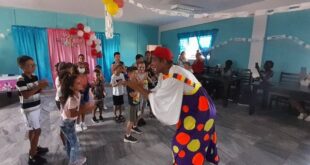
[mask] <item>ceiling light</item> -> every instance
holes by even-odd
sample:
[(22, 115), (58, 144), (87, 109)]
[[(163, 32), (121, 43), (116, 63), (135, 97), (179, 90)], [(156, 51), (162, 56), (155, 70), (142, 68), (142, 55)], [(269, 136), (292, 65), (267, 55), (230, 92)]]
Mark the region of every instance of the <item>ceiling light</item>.
[(202, 8), (194, 6), (186, 5), (178, 4), (173, 5), (171, 6), (171, 10), (183, 12), (192, 13), (199, 11), (202, 11)]

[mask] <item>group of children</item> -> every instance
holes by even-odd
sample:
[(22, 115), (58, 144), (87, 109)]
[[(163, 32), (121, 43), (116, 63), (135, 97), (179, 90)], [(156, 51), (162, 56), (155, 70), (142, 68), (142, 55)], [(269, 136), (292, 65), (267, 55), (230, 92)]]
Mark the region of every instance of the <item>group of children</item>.
[[(55, 65), (57, 76), (55, 80), (56, 94), (55, 100), (57, 108), (59, 109), (61, 119), (59, 136), (69, 157), (69, 165), (83, 165), (86, 161), (86, 157), (82, 156), (79, 150), (79, 144), (76, 132), (82, 131), (87, 129), (85, 122), (85, 114), (92, 113), (93, 117), (92, 122), (97, 123), (104, 120), (102, 115), (103, 110), (108, 108), (104, 104), (104, 98), (106, 97), (105, 84), (101, 66), (97, 65), (93, 71), (94, 79), (92, 83), (90, 83), (88, 75), (90, 72), (88, 63), (85, 60), (85, 55), (79, 54), (79, 63), (75, 64), (68, 62), (60, 62)], [(28, 164), (33, 165), (43, 164), (47, 163), (46, 159), (41, 156), (48, 152), (48, 148), (38, 146), (39, 139), (41, 131), (40, 126), (40, 92), (49, 85), (46, 80), (38, 80), (38, 77), (33, 74), (36, 66), (33, 59), (28, 56), (22, 56), (17, 59), (18, 64), (23, 71), (23, 73), (18, 80), (16, 85), (19, 92), (21, 105), (21, 110), (26, 121), (28, 128), (30, 146)], [(114, 57), (115, 61), (112, 65), (112, 75), (110, 84), (112, 87), (115, 122), (120, 123), (125, 122), (125, 117), (121, 114), (124, 107), (124, 97), (126, 86), (125, 84), (126, 80), (133, 80), (140, 84), (145, 88), (151, 87), (155, 87), (156, 80), (156, 76), (150, 67), (149, 63), (141, 60), (134, 66), (126, 68), (120, 58), (120, 52), (115, 52)], [(138, 128), (138, 120), (142, 118), (147, 102), (139, 93), (128, 87), (127, 88), (129, 110), (128, 121), (124, 138), (124, 142), (136, 143), (137, 139), (130, 134), (133, 132), (140, 134), (143, 132)], [(99, 118), (97, 118), (97, 111), (99, 111)], [(147, 51), (146, 55), (151, 53)]]

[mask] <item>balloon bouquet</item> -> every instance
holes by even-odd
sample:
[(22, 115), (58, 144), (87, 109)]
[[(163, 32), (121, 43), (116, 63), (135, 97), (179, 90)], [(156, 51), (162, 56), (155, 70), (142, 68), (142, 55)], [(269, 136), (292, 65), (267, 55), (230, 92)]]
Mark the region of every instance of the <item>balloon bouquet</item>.
[(102, 56), (102, 53), (101, 40), (97, 38), (95, 34), (91, 29), (89, 26), (85, 26), (84, 24), (80, 23), (78, 23), (76, 27), (69, 30), (69, 34), (72, 36), (76, 36), (80, 38), (84, 38), (87, 45), (91, 47), (91, 53), (92, 57), (99, 58), (103, 57)]
[(105, 16), (105, 34), (107, 39), (109, 39), (113, 38), (113, 32), (114, 32), (113, 28), (113, 24), (112, 15), (114, 18), (118, 18), (122, 17), (123, 14), (124, 0), (102, 0), (102, 2), (105, 6), (106, 11)]

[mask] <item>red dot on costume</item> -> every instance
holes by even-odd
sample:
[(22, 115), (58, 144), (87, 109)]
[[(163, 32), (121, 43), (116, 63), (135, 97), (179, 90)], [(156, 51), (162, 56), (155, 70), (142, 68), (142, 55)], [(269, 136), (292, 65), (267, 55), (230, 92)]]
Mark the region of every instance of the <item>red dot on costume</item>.
[(182, 109), (184, 113), (188, 113), (189, 111), (189, 107), (187, 105), (183, 105), (182, 108)]
[(202, 111), (203, 112), (208, 110), (209, 108), (209, 103), (208, 99), (204, 96), (200, 96), (199, 99), (198, 107), (199, 111)]
[(198, 131), (202, 131), (204, 127), (204, 124), (198, 124), (197, 129)]
[(179, 120), (176, 126), (176, 127), (178, 130), (181, 126), (181, 120)]
[(204, 141), (208, 141), (210, 139), (209, 134), (206, 134), (204, 137)]
[(215, 161), (218, 162), (219, 161), (219, 157), (218, 154), (215, 158)]
[(184, 150), (181, 150), (178, 154), (178, 155), (180, 158), (184, 158), (186, 154)]
[(179, 144), (184, 145), (188, 144), (190, 140), (191, 139), (189, 135), (183, 132), (181, 132), (177, 134), (176, 139), (176, 140)]
[(215, 145), (217, 142), (217, 135), (215, 131), (214, 134), (212, 136), (212, 141)]
[(204, 163), (204, 157), (202, 153), (198, 153), (193, 157), (192, 161), (192, 164), (195, 165), (203, 165)]
[(179, 80), (183, 79), (182, 78), (182, 75), (179, 75), (178, 73), (177, 78)]

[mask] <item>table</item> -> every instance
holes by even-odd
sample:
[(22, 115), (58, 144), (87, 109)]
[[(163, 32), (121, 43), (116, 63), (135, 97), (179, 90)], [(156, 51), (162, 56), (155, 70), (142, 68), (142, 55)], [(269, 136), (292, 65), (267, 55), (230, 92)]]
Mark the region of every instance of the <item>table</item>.
[[(277, 83), (273, 82), (267, 87), (266, 94), (268, 94), (267, 99), (266, 96), (263, 100), (263, 105), (267, 105), (267, 103), (269, 99), (269, 95), (270, 93), (274, 93), (286, 96), (290, 98), (294, 98), (294, 99), (306, 101), (310, 101), (310, 88), (305, 86), (301, 86), (298, 84), (285, 84)], [(254, 101), (258, 95), (257, 91), (260, 89), (262, 89), (260, 84), (258, 83), (253, 83), (253, 88), (251, 96), (251, 101), (250, 105), (249, 112), (250, 115), (255, 113), (256, 101)]]
[(223, 97), (223, 105), (225, 108), (228, 104), (228, 98), (229, 92), (231, 88), (232, 85), (235, 85), (236, 87), (236, 92), (234, 96), (233, 95), (233, 100), (234, 102), (238, 102), (238, 100), (240, 92), (240, 86), (241, 78), (237, 76), (233, 76), (229, 78), (225, 77), (215, 74), (204, 74), (199, 77), (203, 82), (201, 83), (206, 84), (207, 82), (211, 82), (220, 83), (222, 86), (223, 84), (223, 92), (225, 93), (222, 93)]
[(11, 92), (13, 89), (13, 91), (16, 90), (16, 83), (19, 76), (6, 76), (4, 77), (0, 77), (0, 92)]

